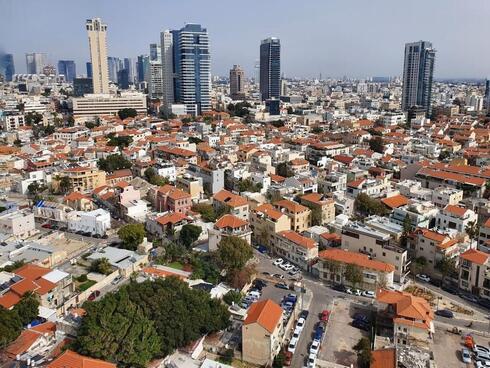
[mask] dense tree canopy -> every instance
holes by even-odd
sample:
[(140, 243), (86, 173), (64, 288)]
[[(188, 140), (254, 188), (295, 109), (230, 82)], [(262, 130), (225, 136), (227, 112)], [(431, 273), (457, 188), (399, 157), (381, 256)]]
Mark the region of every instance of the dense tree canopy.
[(202, 231), (202, 227), (190, 224), (185, 224), (182, 228), (180, 232), (179, 238), (181, 242), (185, 247), (189, 248), (199, 237)]
[(356, 197), (355, 204), (355, 209), (363, 215), (377, 215), (384, 216), (388, 211), (384, 205), (378, 200), (372, 198), (365, 193), (361, 193)]
[(150, 184), (154, 185), (161, 186), (165, 185), (169, 183), (169, 180), (165, 177), (158, 175), (157, 171), (153, 168), (151, 167), (147, 169), (146, 169), (144, 173), (145, 178)]
[(229, 272), (232, 271), (241, 270), (245, 266), (248, 261), (253, 255), (252, 247), (244, 240), (238, 237), (233, 236), (229, 236), (222, 239), (218, 245), (218, 255), (221, 263), (224, 269)]
[(19, 336), (23, 327), (34, 320), (38, 315), (39, 301), (37, 295), (30, 293), (26, 293), (22, 298), (10, 311), (0, 306), (0, 349), (4, 348)]
[(129, 224), (122, 227), (118, 230), (118, 237), (122, 240), (122, 244), (123, 248), (131, 250), (136, 250), (139, 244), (141, 244), (146, 234), (146, 232), (143, 224)]
[(132, 163), (121, 155), (119, 154), (111, 154), (106, 159), (102, 158), (98, 160), (97, 164), (100, 169), (110, 173), (122, 169), (128, 169), (132, 167)]
[(110, 134), (112, 135), (109, 135), (109, 140), (107, 144), (110, 146), (116, 146), (122, 149), (129, 146), (132, 143), (133, 139), (131, 136), (115, 136), (114, 134)]
[(102, 258), (94, 260), (93, 260), (90, 266), (90, 271), (106, 275), (112, 274), (113, 270), (112, 266), (107, 258)]
[(379, 136), (374, 136), (376, 137), (371, 138), (369, 142), (370, 149), (378, 153), (384, 153), (384, 145), (383, 138)]
[(118, 111), (118, 117), (122, 120), (123, 120), (129, 117), (136, 117), (137, 115), (137, 111), (133, 108), (125, 108)]

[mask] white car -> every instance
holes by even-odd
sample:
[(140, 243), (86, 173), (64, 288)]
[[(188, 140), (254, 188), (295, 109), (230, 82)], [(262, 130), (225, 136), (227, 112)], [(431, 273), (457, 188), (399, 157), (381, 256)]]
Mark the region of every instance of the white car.
[(363, 291), (361, 295), (365, 297), (371, 298), (375, 298), (375, 293), (372, 291)]
[(308, 358), (307, 368), (315, 368), (316, 366), (316, 362), (317, 356), (312, 354), (310, 354)]
[(345, 291), (347, 294), (351, 294), (352, 296), (353, 292), (352, 289), (348, 288), (347, 287)]
[(476, 344), (473, 348), (473, 352), (476, 353), (480, 352), (482, 353), (489, 354), (490, 356), (490, 349), (484, 346)]
[(309, 352), (310, 356), (313, 355), (317, 355), (319, 351), (320, 346), (320, 342), (317, 340), (313, 340), (313, 341), (310, 347), (310, 351)]
[(298, 330), (302, 331), (305, 325), (305, 319), (303, 318), (299, 318), (296, 325), (296, 329), (300, 329)]
[(353, 289), (353, 294), (357, 296), (361, 296), (362, 294), (361, 290), (357, 289)]
[(296, 328), (293, 333), (292, 337), (292, 341), (294, 339), (299, 339), (299, 338), (301, 334), (302, 330), (298, 328)]
[(476, 361), (476, 363), (475, 367), (478, 368), (485, 368), (490, 367), (490, 361), (486, 360), (479, 360), (481, 361)]
[(288, 346), (288, 351), (294, 354), (294, 352), (295, 352), (298, 340), (298, 338), (295, 338), (293, 337), (290, 342)]
[(290, 264), (289, 264), (285, 266), (284, 269), (286, 271), (291, 271), (293, 268), (294, 270), (294, 266)]
[(430, 278), (430, 277), (424, 274), (417, 274), (416, 277), (418, 279), (425, 282), (429, 283), (431, 279)]
[(276, 266), (281, 266), (279, 265), (283, 264), (284, 260), (281, 258), (277, 258), (279, 259), (274, 260), (273, 264)]

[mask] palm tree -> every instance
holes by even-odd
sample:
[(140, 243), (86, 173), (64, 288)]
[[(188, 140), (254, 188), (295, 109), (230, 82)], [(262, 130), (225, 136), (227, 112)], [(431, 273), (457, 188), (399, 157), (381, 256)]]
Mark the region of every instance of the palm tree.
[(465, 228), (465, 231), (468, 236), (469, 236), (470, 240), (470, 247), (472, 247), (474, 239), (478, 237), (479, 233), (479, 226), (477, 222), (475, 221), (470, 221)]

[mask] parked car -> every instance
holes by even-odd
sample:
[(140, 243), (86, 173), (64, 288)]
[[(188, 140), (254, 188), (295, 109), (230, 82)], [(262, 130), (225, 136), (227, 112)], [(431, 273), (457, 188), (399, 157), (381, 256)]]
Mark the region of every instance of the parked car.
[(363, 322), (365, 321), (359, 320), (355, 320), (352, 322), (352, 326), (360, 329), (366, 331), (370, 331), (371, 326), (370, 325), (370, 324)]
[(312, 355), (312, 354), (317, 355), (319, 351), (320, 345), (320, 341), (317, 340), (313, 340), (310, 347), (309, 354)]
[(272, 276), (279, 279), (284, 279), (284, 275), (278, 274), (273, 274)]
[(490, 361), (484, 360), (482, 360), (478, 361), (477, 359), (475, 367), (478, 368), (485, 368), (490, 367)]
[(310, 368), (315, 368), (316, 366), (316, 362), (317, 356), (313, 354), (310, 354), (308, 358), (307, 367)]
[(363, 291), (361, 295), (365, 297), (371, 298), (375, 298), (375, 293), (372, 291)]
[(342, 292), (346, 292), (347, 290), (347, 289), (344, 285), (340, 284), (334, 284), (332, 287), (334, 290)]
[(122, 276), (118, 276), (116, 277), (115, 277), (113, 281), (111, 283), (112, 285), (116, 285), (117, 284), (122, 280)]
[(289, 286), (285, 283), (279, 283), (275, 284), (275, 287), (278, 288), (286, 290), (289, 290)]
[(430, 277), (424, 274), (417, 274), (416, 277), (418, 279), (425, 282), (429, 283), (431, 281)]
[[(482, 361), (490, 361), (490, 354), (481, 351), (477, 351), (475, 354), (475, 360)], [(467, 350), (468, 351), (468, 355), (470, 354), (468, 349), (467, 348), (463, 348), (462, 352), (463, 360), (465, 363), (469, 363), (463, 359), (465, 358), (464, 357), (463, 350)], [(470, 360), (469, 362), (471, 362), (471, 358)]]
[(323, 310), (320, 315), (320, 320), (324, 322), (328, 322), (330, 314), (330, 311), (328, 310)]
[(485, 354), (489, 354), (490, 356), (490, 349), (484, 346), (475, 344), (473, 348), (473, 352), (476, 353), (480, 352)]
[(293, 331), (292, 339), (299, 339), (299, 338), (301, 334), (301, 330), (297, 328)]
[(362, 291), (358, 289), (353, 289), (352, 291), (354, 295), (359, 296), (363, 295), (362, 294)]
[(461, 351), (462, 361), (465, 363), (471, 363), (471, 357), (470, 352), (467, 348), (463, 348)]
[(297, 338), (292, 338), (288, 346), (288, 351), (292, 353), (293, 355), (294, 353), (295, 352), (298, 340)]
[(89, 296), (88, 299), (90, 301), (94, 301), (99, 295), (100, 297), (100, 291), (98, 290), (93, 291)]
[(279, 266), (285, 261), (281, 258), (277, 258), (279, 259), (274, 260), (273, 264), (276, 266)]
[(300, 313), (300, 317), (305, 319), (306, 320), (309, 314), (310, 313), (306, 310), (302, 310)]
[(42, 228), (50, 229), (51, 227), (52, 226), (48, 223), (41, 225)]
[(285, 355), (285, 359), (284, 364), (286, 366), (290, 366), (292, 361), (292, 356), (294, 355), (290, 352), (286, 350), (284, 354)]
[(478, 303), (479, 302), (479, 298), (474, 295), (465, 293), (460, 293), (460, 295), (459, 295), (461, 298), (474, 303)]
[(478, 303), (481, 306), (485, 308), (490, 309), (490, 300), (488, 299), (481, 298)]
[(454, 295), (457, 295), (459, 291), (457, 287), (456, 286), (452, 286), (445, 284), (444, 283), (441, 287), (441, 289)]
[(369, 324), (370, 322), (370, 320), (369, 316), (366, 315), (361, 313), (356, 313), (353, 319), (355, 320), (359, 320)]
[(437, 310), (435, 313), (436, 315), (441, 316), (447, 318), (453, 318), (454, 316), (454, 315), (452, 311), (447, 309), (443, 309), (441, 310)]
[(296, 324), (296, 329), (300, 329), (302, 331), (305, 325), (305, 319), (303, 318), (299, 318)]
[(268, 285), (264, 280), (260, 279), (257, 279), (253, 282), (253, 286), (259, 289), (260, 290)]
[(320, 342), (322, 338), (324, 332), (324, 328), (323, 325), (319, 324), (318, 324), (314, 332), (314, 340), (316, 340)]

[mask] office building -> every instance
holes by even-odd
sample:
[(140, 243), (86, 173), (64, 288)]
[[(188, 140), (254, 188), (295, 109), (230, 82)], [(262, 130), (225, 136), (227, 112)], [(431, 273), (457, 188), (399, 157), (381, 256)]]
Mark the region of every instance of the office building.
[(123, 64), (120, 58), (116, 57), (108, 57), (108, 72), (109, 80), (112, 82), (117, 83), (118, 78), (117, 80), (118, 73), (122, 68), (122, 64)]
[(130, 58), (124, 58), (124, 69), (127, 69), (128, 73), (128, 75), (129, 83), (132, 84), (134, 83), (134, 67), (133, 60)]
[(122, 69), (117, 72), (117, 82), (120, 89), (128, 89), (129, 87), (129, 73), (128, 69)]
[(150, 44), (150, 61), (160, 61), (161, 59), (161, 46), (155, 43), (151, 43), (153, 44)]
[(92, 63), (90, 62), (86, 62), (86, 68), (87, 78), (90, 78), (91, 79), (93, 75), (92, 68)]
[(158, 61), (154, 61), (150, 60), (149, 65), (149, 77), (148, 82), (148, 94), (151, 99), (163, 99), (163, 93), (162, 70), (162, 64)]
[(0, 74), (4, 76), (5, 80), (8, 82), (12, 81), (15, 70), (14, 62), (12, 54), (4, 54), (0, 55)]
[(27, 53), (26, 56), (26, 64), (27, 74), (42, 74), (43, 69), (46, 64), (46, 54), (44, 53)]
[(210, 98), (211, 84), (209, 41), (207, 30), (198, 24), (186, 24), (182, 29), (173, 32), (174, 71), (176, 76), (175, 81), (174, 97), (176, 101), (185, 105), (188, 114), (197, 115), (211, 110), (211, 102)]
[(74, 96), (77, 97), (82, 97), (86, 94), (90, 94), (93, 93), (93, 85), (92, 78), (75, 78), (73, 82)]
[(490, 111), (490, 79), (487, 79), (485, 83), (485, 88), (484, 103), (487, 110), (488, 111)]
[(173, 34), (171, 31), (167, 30), (160, 33), (161, 43), (161, 54), (162, 76), (162, 92), (163, 96), (162, 101), (162, 105), (166, 108), (171, 105), (174, 101), (174, 75)]
[(58, 63), (58, 74), (60, 75), (64, 75), (67, 82), (73, 82), (76, 77), (76, 65), (74, 61), (72, 60), (59, 60)]
[(73, 98), (73, 114), (76, 116), (83, 116), (114, 115), (120, 110), (126, 108), (131, 108), (136, 110), (140, 114), (146, 114), (147, 110), (146, 95), (135, 92), (122, 92), (119, 96), (114, 96), (103, 94), (98, 94), (86, 95), (85, 97)]
[(280, 96), (281, 83), (280, 60), (280, 39), (272, 37), (262, 41), (260, 47), (260, 91), (262, 100), (267, 100), (273, 98), (279, 98)]
[(107, 52), (106, 36), (107, 30), (107, 25), (102, 23), (101, 18), (95, 18), (86, 20), (86, 29), (88, 34), (92, 68), (93, 90), (96, 94), (105, 93), (103, 94), (109, 93), (109, 84)]
[(244, 84), (245, 80), (244, 71), (239, 65), (234, 65), (230, 72), (230, 95), (233, 100), (239, 100), (245, 98), (245, 88)]
[(418, 41), (420, 42), (408, 43), (405, 46), (405, 53), (403, 77), (402, 104), (402, 109), (405, 111), (414, 106), (423, 107), (426, 111), (428, 117), (431, 113), (431, 101), (433, 76), (435, 57), (435, 50), (430, 42), (424, 41)]
[(148, 73), (149, 67), (149, 57), (146, 55), (141, 55), (137, 57), (136, 69), (137, 77), (137, 81), (140, 82), (144, 82)]

